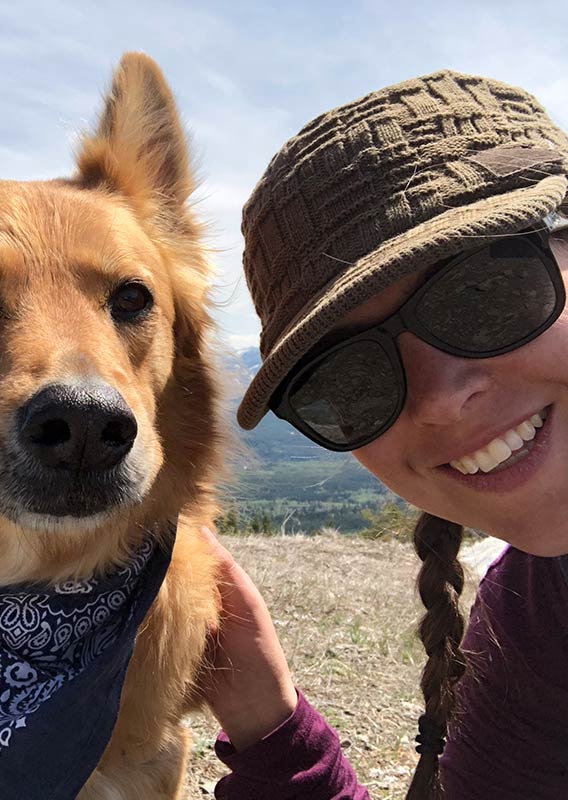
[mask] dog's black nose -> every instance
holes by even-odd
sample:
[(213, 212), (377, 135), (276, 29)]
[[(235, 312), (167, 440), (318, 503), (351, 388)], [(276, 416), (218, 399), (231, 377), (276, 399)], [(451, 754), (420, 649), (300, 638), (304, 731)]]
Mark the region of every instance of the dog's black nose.
[(17, 420), (19, 437), (24, 450), (46, 467), (73, 470), (98, 470), (112, 468), (130, 451), (137, 434), (136, 419), (120, 393), (105, 383), (93, 382), (74, 385), (53, 384), (44, 388), (36, 394), (19, 409)]

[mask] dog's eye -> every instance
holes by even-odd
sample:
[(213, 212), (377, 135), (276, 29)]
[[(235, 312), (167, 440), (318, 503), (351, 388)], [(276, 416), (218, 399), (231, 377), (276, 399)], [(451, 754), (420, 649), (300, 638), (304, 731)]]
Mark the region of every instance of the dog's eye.
[(108, 304), (113, 318), (117, 321), (132, 321), (149, 311), (153, 303), (153, 296), (144, 284), (136, 282), (130, 282), (124, 284), (114, 291), (109, 299)]

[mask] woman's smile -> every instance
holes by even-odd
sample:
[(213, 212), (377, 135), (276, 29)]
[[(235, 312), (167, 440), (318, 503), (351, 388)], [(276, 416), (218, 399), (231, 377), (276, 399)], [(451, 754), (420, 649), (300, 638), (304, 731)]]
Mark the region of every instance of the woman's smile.
[[(480, 491), (506, 492), (515, 489), (530, 480), (543, 463), (549, 451), (554, 416), (552, 407), (547, 407), (546, 411), (532, 416), (514, 428), (507, 431), (502, 438), (493, 439), (485, 449), (477, 452), (471, 457), (465, 457), (459, 461), (441, 465), (437, 468), (447, 477), (473, 489)], [(509, 452), (508, 456), (499, 464), (493, 454), (501, 441)], [(464, 472), (471, 462), (474, 472)], [(509, 442), (516, 446), (510, 447)]]
[(546, 407), (539, 412), (523, 416), (520, 422), (516, 422), (508, 425), (504, 433), (488, 437), (488, 443), (481, 446), (471, 446), (467, 448), (466, 455), (455, 457), (448, 459), (449, 465), (464, 475), (476, 473), (480, 470), (485, 473), (505, 468), (520, 456), (524, 455), (526, 451), (525, 445), (534, 439), (539, 429), (543, 426), (547, 413)]

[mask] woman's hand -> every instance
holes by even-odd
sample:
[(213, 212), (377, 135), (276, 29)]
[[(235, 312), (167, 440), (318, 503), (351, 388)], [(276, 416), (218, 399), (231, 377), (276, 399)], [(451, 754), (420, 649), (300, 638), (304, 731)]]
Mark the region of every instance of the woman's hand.
[(264, 737), (290, 716), (297, 704), (297, 696), (286, 659), (264, 600), (254, 583), (210, 530), (203, 528), (202, 533), (210, 544), (220, 562), (220, 575), (219, 588), (222, 599), (221, 624), (219, 630), (212, 632), (208, 649), (210, 666), (204, 668), (200, 686), (201, 694), (237, 750), (242, 750)]

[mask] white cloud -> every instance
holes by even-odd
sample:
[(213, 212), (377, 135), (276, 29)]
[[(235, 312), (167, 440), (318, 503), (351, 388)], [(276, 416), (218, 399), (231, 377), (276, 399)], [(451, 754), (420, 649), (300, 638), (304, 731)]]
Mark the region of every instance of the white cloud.
[(535, 93), (556, 121), (563, 129), (568, 131), (568, 74), (546, 79), (548, 80), (535, 89)]
[(229, 334), (228, 339), (231, 345), (235, 350), (240, 351), (251, 346), (258, 347), (259, 345), (259, 340), (258, 335), (250, 334), (252, 335), (242, 334)]
[(198, 200), (202, 195), (202, 203), (209, 205), (214, 206), (217, 211), (230, 211), (240, 215), (242, 207), (248, 196), (248, 189), (241, 183), (224, 183), (211, 180), (201, 186), (197, 195)]

